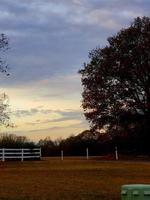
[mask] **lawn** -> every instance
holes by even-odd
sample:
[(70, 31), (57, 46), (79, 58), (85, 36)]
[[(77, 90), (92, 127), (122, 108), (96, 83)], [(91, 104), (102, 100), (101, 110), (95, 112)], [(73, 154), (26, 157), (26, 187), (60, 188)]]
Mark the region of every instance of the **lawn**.
[(70, 158), (62, 161), (57, 158), (46, 158), (41, 161), (26, 161), (22, 163), (17, 161), (0, 163), (0, 200), (65, 200), (116, 200), (120, 199), (120, 191), (121, 185), (125, 184), (140, 183), (150, 183), (150, 162), (138, 161), (115, 161), (87, 160), (80, 158), (76, 159)]

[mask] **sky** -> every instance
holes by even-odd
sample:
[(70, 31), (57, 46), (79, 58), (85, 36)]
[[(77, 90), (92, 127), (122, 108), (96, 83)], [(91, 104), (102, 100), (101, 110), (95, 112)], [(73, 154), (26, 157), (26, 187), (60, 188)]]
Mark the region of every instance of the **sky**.
[(13, 128), (1, 128), (1, 133), (5, 132), (27, 137), (31, 140), (37, 141), (49, 137), (52, 139), (61, 138), (65, 138), (71, 135), (75, 135), (90, 127), (84, 117), (81, 105), (82, 97), (81, 95), (82, 91), (81, 78), (77, 71), (83, 67), (83, 62), (88, 62), (88, 53), (93, 49), (97, 47), (104, 47), (107, 43), (107, 38), (114, 35), (122, 28), (128, 27), (136, 16), (150, 16), (150, 0), (12, 0), (0, 0), (0, 33), (4, 33), (9, 39), (9, 50), (3, 56), (9, 66), (9, 71), (11, 75), (7, 77), (1, 74), (0, 77), (0, 93), (5, 92), (9, 97), (11, 123), (15, 124)]

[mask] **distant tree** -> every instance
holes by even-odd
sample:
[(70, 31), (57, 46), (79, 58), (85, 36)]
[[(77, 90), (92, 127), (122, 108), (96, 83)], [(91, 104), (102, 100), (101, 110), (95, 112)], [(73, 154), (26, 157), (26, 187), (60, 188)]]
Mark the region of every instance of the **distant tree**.
[(39, 148), (40, 146), (42, 150), (42, 155), (47, 156), (58, 156), (60, 153), (60, 151), (58, 151), (59, 145), (60, 144), (58, 144), (54, 141), (52, 141), (50, 137), (47, 137), (44, 139), (39, 140), (38, 144)]
[(118, 131), (123, 129), (130, 130), (134, 128), (141, 133), (143, 130), (150, 140), (150, 65), (150, 17), (139, 18), (138, 16), (128, 28), (124, 28), (114, 36), (108, 38), (108, 45), (103, 48), (96, 48), (89, 53), (89, 63), (84, 63), (84, 68), (79, 71), (82, 77), (83, 93), (82, 92), (83, 100), (82, 104), (86, 118), (90, 123), (91, 127), (96, 130), (104, 128), (110, 131), (114, 134)]
[(17, 136), (13, 134), (1, 134), (0, 137), (0, 148), (32, 148), (36, 147), (35, 143), (30, 141), (24, 136)]

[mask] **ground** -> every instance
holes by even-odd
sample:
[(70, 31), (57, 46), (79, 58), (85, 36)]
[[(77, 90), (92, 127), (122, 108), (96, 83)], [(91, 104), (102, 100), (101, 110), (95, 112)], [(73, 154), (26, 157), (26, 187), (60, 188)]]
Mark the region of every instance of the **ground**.
[(22, 163), (18, 161), (0, 162), (0, 199), (3, 200), (120, 200), (120, 191), (121, 185), (125, 184), (140, 183), (150, 183), (150, 162), (138, 161), (105, 161), (94, 159), (89, 160), (85, 160), (85, 158), (68, 158), (61, 161), (60, 158), (45, 158), (41, 161), (26, 161)]

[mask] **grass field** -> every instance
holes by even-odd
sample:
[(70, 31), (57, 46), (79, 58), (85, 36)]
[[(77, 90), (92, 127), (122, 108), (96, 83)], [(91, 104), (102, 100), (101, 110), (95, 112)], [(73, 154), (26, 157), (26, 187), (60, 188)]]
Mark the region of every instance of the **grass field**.
[(122, 184), (143, 183), (150, 183), (150, 162), (136, 161), (111, 161), (89, 160), (88, 161), (81, 158), (77, 159), (69, 158), (63, 161), (62, 161), (57, 158), (47, 158), (40, 161), (26, 161), (22, 163), (17, 161), (18, 162), (10, 162), (0, 163), (0, 200), (65, 200), (116, 200), (120, 199), (120, 188)]

